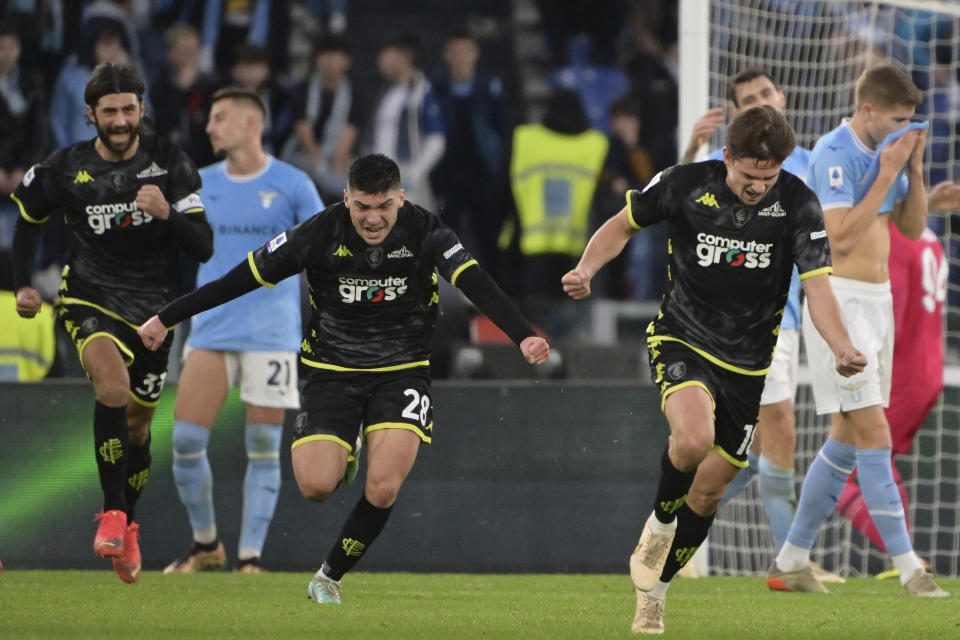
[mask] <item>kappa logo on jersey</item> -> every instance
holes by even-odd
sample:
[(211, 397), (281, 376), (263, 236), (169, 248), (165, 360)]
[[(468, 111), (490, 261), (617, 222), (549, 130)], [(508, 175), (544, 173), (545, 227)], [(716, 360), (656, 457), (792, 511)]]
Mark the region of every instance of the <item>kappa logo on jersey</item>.
[(743, 267), (749, 269), (763, 269), (769, 267), (771, 260), (771, 253), (774, 243), (764, 243), (734, 239), (700, 232), (697, 236), (698, 244), (696, 248), (699, 265), (705, 267), (723, 262), (733, 267)]
[(81, 184), (95, 181), (95, 179), (85, 170), (80, 169), (78, 172), (73, 182), (75, 184)]
[(136, 201), (126, 203), (118, 203), (91, 205), (85, 206), (85, 211), (88, 216), (88, 224), (96, 235), (101, 235), (111, 228), (125, 228), (146, 224), (152, 221), (153, 217), (138, 208)]
[(715, 208), (719, 208), (718, 202), (713, 194), (709, 192), (706, 192), (694, 201), (697, 203), (702, 204), (709, 207)]
[(786, 211), (782, 207), (778, 201), (772, 205), (758, 212), (758, 216), (765, 217), (783, 217), (786, 215)]
[(360, 302), (370, 302), (375, 303), (385, 301), (392, 301), (405, 294), (408, 288), (405, 277), (365, 278), (339, 277), (339, 291), (343, 302), (350, 304)]
[(287, 241), (286, 232), (282, 232), (282, 233), (272, 239), (268, 242), (267, 249), (268, 254), (271, 254), (275, 251)]
[(339, 257), (351, 257), (354, 255), (344, 245), (340, 244), (337, 249), (333, 253), (333, 255)]
[(390, 259), (407, 258), (415, 256), (411, 251), (404, 246), (401, 247), (401, 248), (388, 253), (386, 258)]
[(829, 167), (828, 171), (829, 183), (830, 188), (836, 190), (843, 187), (843, 171), (841, 166), (835, 166), (833, 167)]
[(257, 191), (261, 199), (261, 204), (264, 209), (270, 209), (273, 199), (279, 194), (276, 192), (269, 192)]
[(168, 174), (168, 171), (158, 166), (156, 162), (152, 162), (150, 166), (135, 175), (139, 179), (163, 176)]

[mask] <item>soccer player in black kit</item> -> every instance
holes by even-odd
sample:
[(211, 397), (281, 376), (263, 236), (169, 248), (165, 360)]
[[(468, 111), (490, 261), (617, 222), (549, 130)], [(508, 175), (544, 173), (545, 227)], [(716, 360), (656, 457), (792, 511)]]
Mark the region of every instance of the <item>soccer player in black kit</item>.
[(20, 210), (13, 243), (17, 312), (24, 317), (35, 317), (41, 306), (40, 294), (30, 286), (31, 270), (43, 223), (52, 215), (64, 215), (71, 245), (55, 310), (60, 322), (76, 346), (82, 364), (95, 390), (94, 428), (95, 452), (104, 500), (93, 551), (112, 558), (115, 571), (128, 584), (139, 580), (141, 563), (134, 509), (150, 470), (150, 424), (163, 384), (171, 338), (154, 351), (144, 348), (135, 331), (160, 306), (172, 299), (180, 288), (179, 251), (205, 262), (213, 253), (213, 239), (198, 192), (202, 183), (193, 162), (176, 146), (141, 131), (144, 84), (133, 66), (105, 63), (95, 68), (85, 89), (88, 116), (96, 128), (98, 137), (55, 152), (28, 171), (12, 196)]
[(342, 481), (362, 424), (368, 463), (364, 492), (307, 589), (311, 599), (319, 603), (341, 603), (341, 578), (360, 559), (385, 526), (398, 492), (414, 463), (421, 443), (431, 443), (433, 428), (429, 367), (430, 345), (439, 306), (437, 272), (460, 289), (517, 344), (528, 363), (546, 362), (550, 349), (472, 256), (464, 249), (456, 235), (431, 212), (404, 200), (399, 169), (394, 161), (380, 154), (359, 157), (350, 167), (343, 201), (275, 237), (222, 277), (165, 306), (139, 330), (145, 345), (153, 349), (164, 340), (168, 328), (192, 315), (306, 270), (312, 311), (301, 348), (301, 361), (313, 370), (303, 391), (303, 412), (297, 420), (292, 453), (293, 470), (302, 495), (315, 502), (327, 500)]
[(800, 179), (779, 169), (795, 145), (795, 136), (783, 116), (770, 106), (757, 106), (738, 115), (728, 127), (724, 160), (675, 166), (654, 177), (644, 191), (629, 191), (625, 208), (608, 220), (592, 237), (577, 267), (562, 278), (564, 290), (576, 300), (589, 296), (592, 275), (622, 250), (630, 236), (644, 227), (664, 220), (669, 228), (669, 285), (656, 319), (646, 328), (652, 379), (661, 391), (661, 406), (671, 430), (667, 448), (664, 452), (653, 509), (629, 563), (637, 597), (637, 612), (631, 628), (634, 633), (662, 633), (665, 595), (671, 579), (693, 554), (706, 537), (727, 484), (745, 464), (756, 423), (765, 374), (770, 365), (789, 288), (793, 263), (797, 265), (814, 323), (835, 354), (837, 371), (845, 377), (863, 369), (867, 359), (852, 346), (828, 279), (831, 272), (830, 251), (819, 201)]

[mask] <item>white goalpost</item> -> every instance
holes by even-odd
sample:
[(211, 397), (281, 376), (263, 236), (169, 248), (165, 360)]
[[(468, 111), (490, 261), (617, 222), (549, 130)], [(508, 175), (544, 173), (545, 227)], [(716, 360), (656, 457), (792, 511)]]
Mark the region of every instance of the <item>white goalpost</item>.
[[(945, 179), (960, 179), (960, 2), (895, 0), (876, 2), (829, 0), (680, 0), (680, 119), (677, 147), (684, 149), (695, 121), (710, 107), (728, 107), (724, 98), (727, 80), (745, 67), (767, 70), (787, 96), (786, 115), (798, 134), (798, 143), (808, 148), (853, 112), (853, 87), (860, 73), (875, 60), (891, 59), (907, 70), (928, 98), (918, 111), (931, 122), (925, 165), (928, 186)], [(897, 460), (911, 499), (909, 517), (915, 548), (938, 575), (960, 576), (960, 374), (950, 365), (945, 394), (918, 435), (911, 453)], [(775, 554), (774, 543), (754, 482), (737, 498), (720, 509), (709, 538), (709, 572), (745, 576), (766, 572)], [(889, 567), (885, 557), (839, 515), (834, 513), (823, 528), (813, 552), (814, 560), (844, 575), (871, 575)], [(960, 287), (956, 267), (960, 259), (960, 217), (931, 215), (930, 224), (944, 243), (952, 274), (948, 288), (946, 335), (948, 363), (960, 365)], [(802, 380), (797, 397), (797, 490), (808, 466), (826, 437), (830, 417), (816, 417), (809, 385)], [(713, 149), (723, 144), (723, 133), (719, 131), (707, 146)]]

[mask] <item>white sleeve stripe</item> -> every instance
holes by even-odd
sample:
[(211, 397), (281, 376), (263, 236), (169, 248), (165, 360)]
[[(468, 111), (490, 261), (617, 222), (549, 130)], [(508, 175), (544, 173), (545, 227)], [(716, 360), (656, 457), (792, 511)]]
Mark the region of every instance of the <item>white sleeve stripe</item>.
[(840, 202), (834, 202), (823, 204), (821, 205), (821, 209), (824, 211), (840, 208), (851, 208), (854, 206), (852, 202), (844, 201)]

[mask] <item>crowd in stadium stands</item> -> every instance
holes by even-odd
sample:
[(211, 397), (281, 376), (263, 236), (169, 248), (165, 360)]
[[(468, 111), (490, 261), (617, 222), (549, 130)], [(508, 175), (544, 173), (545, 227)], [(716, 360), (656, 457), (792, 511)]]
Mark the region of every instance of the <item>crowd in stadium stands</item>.
[[(428, 18), (445, 30), (403, 28), (428, 8), (393, 10), (404, 22), (371, 35), (357, 31), (358, 24), (383, 13), (361, 0), (259, 0), (252, 2), (173, 0), (0, 2), (0, 247), (10, 246), (18, 210), (8, 197), (29, 167), (55, 149), (94, 137), (82, 95), (93, 66), (106, 61), (135, 63), (145, 77), (148, 126), (183, 148), (200, 168), (215, 161), (205, 129), (212, 91), (228, 84), (254, 90), (268, 107), (263, 149), (309, 173), (327, 203), (340, 199), (347, 165), (358, 153), (383, 152), (398, 160), (409, 199), (437, 211), (511, 294), (555, 300), (561, 296), (560, 277), (576, 261), (590, 232), (621, 204), (626, 187), (642, 187), (656, 172), (676, 162), (676, 7), (662, 0), (618, 1), (606, 12), (587, 11), (577, 3), (536, 2), (545, 44), (539, 55), (551, 95), (526, 99), (509, 43), (510, 2), (495, 2), (483, 10), (465, 3)], [(612, 267), (600, 293), (611, 298), (658, 300), (666, 271), (654, 244), (666, 240), (652, 235)], [(68, 249), (62, 219), (46, 225), (34, 283), (48, 301), (54, 300)], [(552, 130), (547, 136), (556, 170), (545, 174), (521, 140)], [(525, 114), (544, 112), (542, 126), (531, 124)], [(520, 166), (528, 166), (522, 182), (514, 175)], [(382, 15), (383, 25), (398, 24)]]

